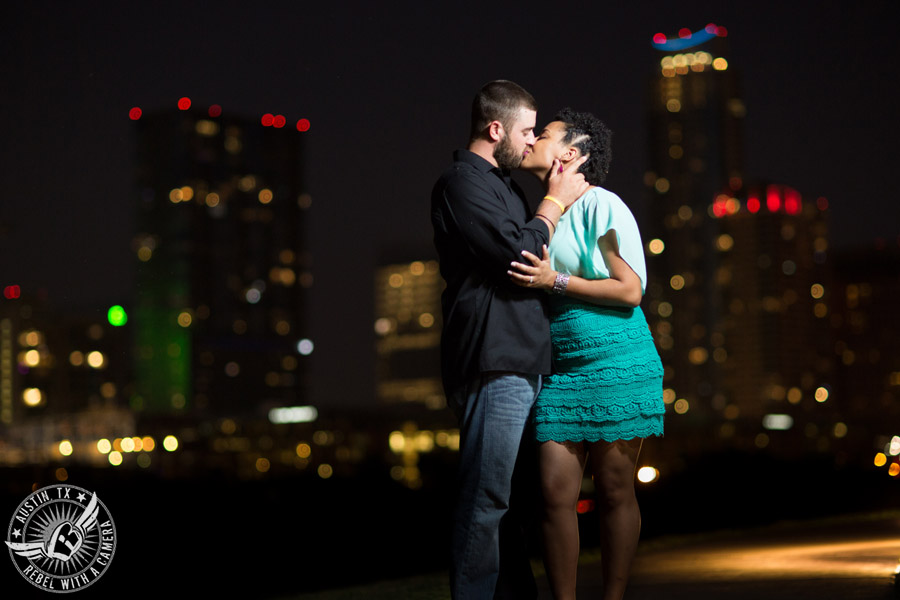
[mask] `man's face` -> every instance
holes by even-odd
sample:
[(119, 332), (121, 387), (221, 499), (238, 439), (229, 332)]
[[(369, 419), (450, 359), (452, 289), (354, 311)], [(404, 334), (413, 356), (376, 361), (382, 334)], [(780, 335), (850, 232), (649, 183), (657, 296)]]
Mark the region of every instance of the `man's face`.
[(509, 169), (519, 168), (526, 151), (535, 141), (534, 131), (536, 120), (536, 112), (522, 107), (509, 128), (504, 127), (504, 134), (494, 150), (493, 155), (500, 168)]

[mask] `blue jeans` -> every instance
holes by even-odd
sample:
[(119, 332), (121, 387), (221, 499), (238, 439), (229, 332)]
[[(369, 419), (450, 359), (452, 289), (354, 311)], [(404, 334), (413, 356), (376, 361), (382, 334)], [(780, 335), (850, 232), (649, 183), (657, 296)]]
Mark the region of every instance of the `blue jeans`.
[[(529, 416), (540, 387), (540, 376), (514, 373), (484, 373), (448, 397), (448, 404), (455, 411), (460, 422), (460, 461), (458, 479), (458, 495), (453, 530), (451, 580), (451, 595), (456, 600), (486, 600), (505, 595), (505, 590), (517, 589), (513, 597), (537, 596), (534, 582), (520, 528), (518, 540), (511, 540), (516, 528), (508, 524), (507, 513), (510, 503), (513, 475)], [(523, 442), (530, 445), (534, 441), (528, 438)]]

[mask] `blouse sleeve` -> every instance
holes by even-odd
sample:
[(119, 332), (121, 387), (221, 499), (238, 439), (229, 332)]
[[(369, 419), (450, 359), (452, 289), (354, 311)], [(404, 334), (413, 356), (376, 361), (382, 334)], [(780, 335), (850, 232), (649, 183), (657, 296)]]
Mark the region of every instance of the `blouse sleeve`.
[(613, 193), (604, 190), (605, 193), (586, 216), (590, 238), (593, 242), (592, 262), (595, 266), (596, 277), (609, 277), (609, 270), (598, 243), (610, 230), (615, 230), (621, 257), (640, 278), (642, 291), (646, 292), (646, 266), (641, 237), (635, 218), (621, 199)]

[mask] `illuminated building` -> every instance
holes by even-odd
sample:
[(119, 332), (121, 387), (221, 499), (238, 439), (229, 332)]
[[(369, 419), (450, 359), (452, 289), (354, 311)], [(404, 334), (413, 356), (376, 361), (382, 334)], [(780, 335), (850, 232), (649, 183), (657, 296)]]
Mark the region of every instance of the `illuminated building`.
[[(900, 294), (900, 244), (890, 247), (884, 246), (844, 251), (835, 255), (835, 292), (826, 319), (834, 330), (834, 342), (830, 353), (836, 365), (836, 382), (834, 394), (839, 400), (841, 410), (849, 426), (847, 434), (853, 444), (873, 453), (877, 451), (885, 454), (886, 462), (875, 465), (886, 469), (900, 461), (900, 445), (890, 443), (900, 432), (900, 323), (897, 300)], [(866, 454), (866, 464), (871, 458), (871, 454)]]
[(832, 292), (826, 265), (827, 235), (826, 200), (810, 201), (786, 185), (746, 184), (742, 163), (742, 124), (746, 111), (739, 94), (738, 79), (728, 57), (727, 29), (711, 24), (699, 31), (681, 30), (673, 39), (658, 33), (652, 43), (659, 52), (649, 105), (649, 167), (645, 177), (648, 193), (646, 220), (642, 227), (646, 245), (649, 280), (644, 306), (664, 364), (665, 401), (672, 406), (670, 432), (685, 432), (685, 449), (699, 450), (713, 441), (738, 447), (801, 450), (811, 440), (815, 446), (816, 433), (807, 424), (831, 418), (809, 412), (816, 409), (815, 391), (831, 382), (831, 363), (828, 359), (829, 329), (822, 315)]
[(99, 435), (130, 435), (135, 425), (125, 400), (130, 391), (130, 365), (128, 359), (128, 332), (104, 322), (101, 312), (82, 315), (57, 313), (48, 308), (46, 302), (24, 290), (12, 298), (6, 297), (0, 303), (0, 427), (5, 427), (0, 453), (0, 465), (45, 464), (49, 462), (66, 461), (74, 451), (81, 459), (86, 453), (81, 452)]
[(441, 295), (443, 284), (436, 261), (432, 260), (381, 266), (376, 269), (375, 282), (376, 383), (378, 400), (383, 403), (419, 403), (435, 410), (445, 406), (440, 374)]
[(720, 385), (713, 397), (712, 408), (719, 417), (721, 437), (737, 436), (738, 444), (752, 440), (756, 447), (769, 447), (782, 453), (810, 448), (825, 451), (833, 448), (820, 442), (821, 435), (833, 428), (833, 402), (826, 406), (823, 400), (833, 385), (833, 364), (829, 350), (833, 340), (827, 318), (833, 295), (827, 237), (827, 200), (806, 201), (796, 190), (784, 185), (748, 185), (738, 194), (719, 194), (710, 207), (719, 229), (713, 241), (717, 258), (715, 281), (720, 309), (709, 347), (693, 351), (718, 368)]
[(707, 29), (692, 33), (683, 29), (678, 38), (669, 40), (660, 34), (654, 35), (654, 46), (660, 51), (656, 73), (651, 83), (649, 111), (649, 164), (645, 179), (649, 195), (642, 233), (646, 242), (649, 279), (645, 306), (665, 367), (665, 387), (675, 390), (666, 397), (686, 419), (704, 420), (704, 410), (691, 410), (709, 405), (720, 383), (715, 363), (702, 359), (700, 348), (710, 351), (719, 307), (715, 278), (717, 255), (713, 246), (719, 225), (709, 212), (711, 201), (726, 184), (742, 185), (740, 124), (745, 111), (737, 92), (737, 79), (727, 60), (727, 31), (711, 24)]
[(134, 311), (136, 388), (131, 406), (150, 413), (196, 411), (215, 415), (253, 413), (264, 406), (300, 405), (307, 388), (307, 357), (313, 350), (303, 317), (312, 280), (311, 261), (304, 232), (311, 200), (303, 191), (301, 172), (301, 138), (308, 125), (303, 119), (295, 127), (286, 127), (285, 116), (266, 114), (260, 122), (228, 115), (218, 106), (198, 110), (184, 97), (177, 108), (151, 113), (132, 108), (137, 135), (137, 234), (132, 245), (137, 263), (137, 290)]
[[(441, 477), (459, 447), (459, 434), (455, 419), (446, 407), (440, 372), (441, 297), (444, 285), (436, 260), (386, 264), (375, 269), (376, 392), (378, 402), (391, 408), (386, 414), (393, 427), (387, 441), (396, 461), (390, 469), (390, 477), (412, 489), (422, 487), (424, 482)], [(437, 476), (429, 466), (437, 467)], [(423, 457), (428, 457), (427, 464), (422, 464)]]

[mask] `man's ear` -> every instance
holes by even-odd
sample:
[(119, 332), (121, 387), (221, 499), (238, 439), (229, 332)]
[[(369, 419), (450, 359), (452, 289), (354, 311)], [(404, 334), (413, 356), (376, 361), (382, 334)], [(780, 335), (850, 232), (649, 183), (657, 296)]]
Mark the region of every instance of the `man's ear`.
[(490, 141), (494, 142), (498, 142), (502, 139), (505, 134), (503, 127), (500, 121), (495, 120), (490, 123), (488, 127), (488, 134)]

